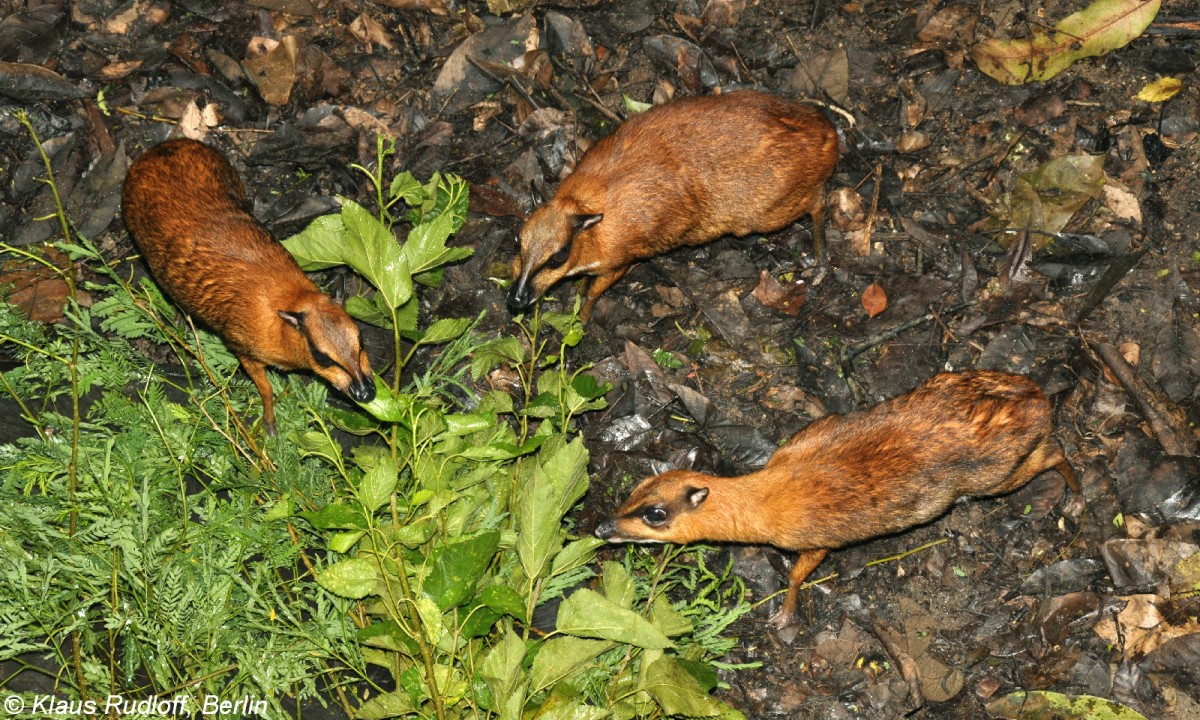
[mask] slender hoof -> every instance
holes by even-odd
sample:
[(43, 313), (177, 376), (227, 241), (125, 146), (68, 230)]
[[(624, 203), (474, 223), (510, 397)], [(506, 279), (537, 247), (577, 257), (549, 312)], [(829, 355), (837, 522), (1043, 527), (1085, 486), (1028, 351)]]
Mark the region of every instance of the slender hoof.
[(768, 621), (769, 624), (779, 630), (786, 628), (794, 622), (794, 613), (785, 607), (780, 607), (776, 612), (772, 614)]

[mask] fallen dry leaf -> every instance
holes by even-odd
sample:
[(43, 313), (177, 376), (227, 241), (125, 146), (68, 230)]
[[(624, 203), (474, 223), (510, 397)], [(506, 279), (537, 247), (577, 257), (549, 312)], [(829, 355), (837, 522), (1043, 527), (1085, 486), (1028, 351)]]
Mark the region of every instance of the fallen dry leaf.
[(1053, 34), (1048, 34), (1032, 24), (1033, 38), (1006, 40), (991, 38), (974, 46), (970, 54), (981, 71), (1004, 84), (1013, 85), (1050, 79), (1080, 59), (1102, 55), (1125, 45), (1141, 34), (1154, 18), (1159, 10), (1160, 0), (1097, 0), (1086, 8), (1067, 17), (1056, 26)]
[(1128, 221), (1140, 226), (1142, 222), (1141, 206), (1137, 197), (1126, 188), (1110, 180), (1104, 185), (1102, 197), (1104, 204), (1117, 218)]
[(881, 286), (877, 283), (873, 283), (864, 290), (861, 298), (862, 304), (868, 315), (872, 318), (881, 313), (887, 308), (888, 300), (885, 292)]
[[(70, 291), (65, 280), (53, 269), (40, 264), (23, 264), (13, 260), (5, 264), (0, 270), (0, 290), (5, 291), (8, 301), (15, 306), (29, 319), (36, 322), (53, 323), (63, 319), (63, 309)], [(49, 248), (44, 251), (45, 258), (61, 269), (69, 268), (70, 262), (66, 255), (56, 249)]]
[(1150, 593), (1120, 597), (1127, 603), (1125, 608), (1117, 614), (1115, 620), (1111, 615), (1102, 617), (1093, 628), (1096, 633), (1116, 648), (1122, 648), (1126, 657), (1140, 657), (1148, 654), (1164, 643), (1176, 638), (1200, 632), (1200, 625), (1194, 617), (1181, 617), (1178, 624), (1172, 624), (1164, 616), (1157, 606), (1168, 602), (1165, 598)]
[(121, 61), (113, 62), (106, 65), (100, 70), (100, 76), (107, 80), (118, 80), (127, 76), (140, 67), (144, 61), (140, 60)]
[(261, 56), (245, 59), (242, 64), (249, 78), (258, 89), (264, 101), (271, 105), (281, 106), (287, 103), (296, 80), (296, 64), (298, 45), (295, 36), (285, 36), (274, 49)]
[(793, 282), (786, 286), (779, 283), (773, 275), (763, 269), (760, 273), (760, 281), (751, 294), (763, 305), (780, 311), (791, 316), (795, 316), (803, 305), (808, 289), (802, 281)]
[(1164, 77), (1146, 85), (1137, 95), (1137, 99), (1147, 102), (1164, 102), (1171, 99), (1182, 90), (1184, 86), (1182, 80), (1172, 77)]
[(394, 43), (389, 32), (378, 22), (365, 13), (361, 13), (349, 26), (350, 32), (361, 42), (367, 46), (367, 53), (372, 52), (372, 45), (378, 45), (389, 50), (394, 49)]

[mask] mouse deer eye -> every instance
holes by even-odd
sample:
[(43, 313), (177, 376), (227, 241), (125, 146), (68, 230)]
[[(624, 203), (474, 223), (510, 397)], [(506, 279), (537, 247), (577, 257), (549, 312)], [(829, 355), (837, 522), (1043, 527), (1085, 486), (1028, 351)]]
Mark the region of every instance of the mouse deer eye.
[(565, 246), (552, 255), (548, 263), (551, 266), (557, 267), (565, 263), (569, 258), (572, 247), (572, 243), (568, 242)]
[(666, 523), (669, 514), (661, 507), (651, 507), (644, 511), (642, 515), (643, 522), (652, 527), (658, 527)]

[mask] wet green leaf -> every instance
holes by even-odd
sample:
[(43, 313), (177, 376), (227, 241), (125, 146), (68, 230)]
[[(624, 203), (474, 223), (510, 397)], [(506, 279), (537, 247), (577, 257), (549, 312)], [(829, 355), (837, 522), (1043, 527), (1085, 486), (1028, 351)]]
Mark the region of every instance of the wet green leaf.
[(518, 556), (529, 579), (541, 576), (549, 560), (562, 546), (561, 519), (587, 489), (588, 481), (586, 470), (588, 455), (580, 437), (569, 443), (547, 443), (535, 459), (532, 472), (521, 488), (517, 503), (517, 515), (519, 526), (517, 545)]
[(711, 692), (719, 683), (720, 679), (715, 669), (707, 663), (694, 661), (676, 657), (674, 659), (676, 663), (690, 674), (698, 681), (705, 692)]
[(386, 621), (375, 622), (357, 631), (356, 638), (368, 646), (404, 653), (411, 657), (419, 657), (419, 644), (411, 637), (393, 620), (384, 620)]
[(446, 433), (454, 435), (465, 435), (486, 430), (496, 425), (496, 418), (494, 414), (488, 413), (476, 413), (472, 414), (448, 414), (443, 416), (446, 426)]
[(455, 339), (461, 335), (471, 326), (472, 320), (468, 318), (446, 318), (438, 320), (425, 331), (420, 342), (427, 345), (444, 343)]
[(300, 448), (302, 455), (314, 455), (327, 458), (336, 462), (341, 459), (341, 447), (326, 434), (314, 431), (308, 431), (303, 433), (298, 433), (291, 436), (293, 440)]
[(442, 264), (441, 258), (447, 250), (445, 243), (452, 230), (452, 217), (448, 214), (442, 214), (430, 221), (414, 227), (405, 240), (403, 251), (413, 274), (428, 271)]
[(604, 540), (594, 537), (584, 537), (567, 544), (554, 558), (549, 575), (554, 576), (564, 573), (591, 562), (595, 555), (596, 549), (606, 544)]
[(707, 694), (700, 682), (674, 660), (667, 656), (662, 656), (649, 665), (646, 671), (642, 688), (651, 694), (665, 715), (678, 715), (688, 717), (711, 717), (723, 715), (727, 708), (721, 703)]
[(507, 336), (480, 345), (473, 352), (470, 366), (472, 379), (478, 380), (502, 362), (521, 363), (525, 362), (525, 348), (516, 336)]
[(372, 513), (388, 502), (397, 485), (398, 477), (398, 470), (390, 455), (385, 454), (366, 472), (359, 484), (358, 495), (360, 501), (368, 512)]
[(668, 637), (675, 637), (692, 632), (694, 628), (693, 623), (686, 617), (674, 609), (669, 601), (664, 596), (660, 595), (654, 599), (649, 616), (650, 621)]
[(367, 528), (367, 521), (360, 508), (341, 504), (332, 504), (323, 507), (316, 511), (307, 511), (299, 513), (300, 517), (304, 518), (318, 530), (347, 529), (361, 530)]
[(496, 703), (507, 703), (510, 698), (517, 697), (523, 701), (525, 690), (521, 681), (521, 666), (526, 654), (526, 643), (509, 628), (501, 641), (497, 642), (485, 656), (479, 670), (479, 678), (488, 686)]
[(355, 295), (345, 298), (344, 308), (351, 317), (376, 327), (390, 330), (392, 326), (392, 321), (388, 313), (379, 307), (376, 303), (361, 296)]
[(331, 534), (328, 545), (329, 549), (335, 552), (342, 553), (348, 553), (367, 531), (361, 530), (357, 531), (339, 532)]
[(461, 623), (459, 631), (464, 638), (482, 637), (489, 634), (495, 624), (503, 615), (495, 611), (475, 598), (460, 608), (458, 617)]
[(636, 590), (633, 578), (621, 563), (613, 561), (605, 561), (602, 566), (602, 575), (601, 579), (605, 597), (618, 606), (627, 609), (632, 609)]
[(375, 376), (376, 396), (371, 402), (362, 405), (371, 415), (380, 420), (387, 422), (401, 422), (406, 419), (408, 411), (412, 404), (412, 397), (404, 394), (398, 395), (393, 395), (390, 389), (379, 376)]
[(574, 637), (554, 637), (542, 644), (537, 653), (530, 670), (530, 680), (532, 695), (550, 687), (584, 666), (601, 653), (614, 646), (612, 642)]
[(364, 720), (380, 720), (412, 714), (418, 712), (420, 708), (415, 704), (409, 694), (402, 690), (377, 695), (361, 705), (355, 713), (355, 717)]
[(523, 599), (516, 591), (505, 585), (493, 585), (484, 589), (480, 594), (480, 600), (489, 607), (498, 612), (512, 616), (523, 622), (527, 622), (525, 605)]
[(293, 499), (289, 496), (285, 495), (280, 497), (271, 506), (264, 515), (264, 521), (281, 520), (293, 516)]
[(426, 639), (430, 645), (438, 645), (447, 634), (448, 630), (444, 622), (441, 610), (432, 599), (423, 596), (416, 599), (414, 604), (421, 621), (421, 626)]
[(393, 178), (389, 191), (391, 197), (401, 197), (407, 205), (422, 205), (428, 197), (428, 193), (420, 182), (408, 171), (404, 171)]
[(285, 246), (295, 256), (302, 267), (308, 270), (320, 269), (343, 263), (348, 265), (377, 288), (389, 308), (397, 308), (409, 300), (413, 291), (409, 262), (391, 231), (366, 209), (351, 200), (344, 200), (340, 216), (325, 216), (314, 221), (307, 229), (283, 242)]
[(331, 422), (337, 429), (358, 436), (365, 435), (377, 429), (378, 425), (364, 413), (349, 411), (334, 407), (327, 408)]
[(473, 596), (476, 583), (486, 570), (499, 544), (500, 534), (496, 529), (480, 533), (473, 537), (436, 548), (430, 558), (430, 571), (422, 586), (422, 590), (444, 611), (461, 604)]
[(319, 217), (312, 221), (304, 230), (282, 242), (303, 270), (310, 272), (336, 266), (345, 263), (342, 254), (342, 245), (345, 232), (345, 227), (341, 215), (332, 214)]
[(595, 591), (585, 588), (577, 591), (561, 603), (557, 621), (557, 630), (561, 633), (581, 637), (607, 639), (626, 643), (645, 648), (661, 649), (674, 646), (663, 632), (637, 613), (622, 607)]
[(318, 584), (338, 596), (355, 599), (360, 599), (374, 592), (379, 584), (376, 563), (368, 559), (356, 558), (340, 561), (319, 571), (317, 575)]

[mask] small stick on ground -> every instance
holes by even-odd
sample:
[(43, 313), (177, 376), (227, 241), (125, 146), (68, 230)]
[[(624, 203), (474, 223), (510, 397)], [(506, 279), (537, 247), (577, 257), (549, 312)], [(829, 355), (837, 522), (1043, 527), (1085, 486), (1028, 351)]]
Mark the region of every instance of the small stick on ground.
[(975, 300), (951, 306), (942, 310), (938, 311), (932, 309), (923, 315), (875, 334), (854, 345), (844, 348), (841, 353), (840, 362), (844, 368), (859, 355), (912, 328), (933, 320), (941, 316), (954, 313), (976, 304)]
[(1169, 455), (1180, 456), (1192, 456), (1196, 448), (1195, 440), (1186, 429), (1186, 419), (1179, 417), (1172, 409), (1172, 404), (1159, 390), (1148, 385), (1139, 378), (1135, 370), (1126, 362), (1117, 348), (1107, 343), (1090, 343), (1093, 349), (1115, 376), (1127, 393), (1133, 397), (1158, 442)]

